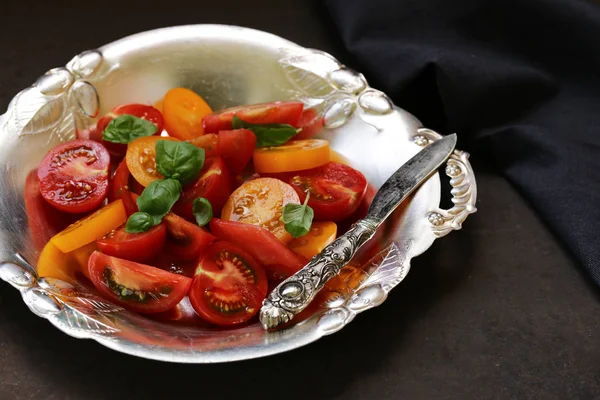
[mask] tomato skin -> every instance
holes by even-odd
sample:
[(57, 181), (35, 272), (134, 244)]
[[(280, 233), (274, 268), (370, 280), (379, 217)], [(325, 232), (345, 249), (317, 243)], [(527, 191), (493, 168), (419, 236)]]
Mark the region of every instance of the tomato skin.
[(122, 199), (127, 215), (129, 216), (138, 211), (138, 207), (136, 203), (133, 199), (130, 192), (129, 187), (130, 174), (127, 165), (126, 160), (122, 160), (119, 164), (116, 170), (110, 185), (110, 189), (108, 195), (109, 202), (112, 202), (118, 199)]
[(232, 123), (233, 117), (237, 115), (241, 119), (246, 122), (260, 124), (268, 124), (273, 123), (288, 124), (293, 126), (297, 126), (304, 107), (304, 103), (297, 101), (276, 101), (274, 102), (239, 106), (219, 111), (205, 116), (203, 120), (204, 129), (204, 133), (215, 133), (232, 129)]
[(126, 233), (123, 226), (115, 231), (110, 233), (104, 238), (96, 241), (97, 248), (103, 253), (112, 256), (136, 262), (146, 262), (151, 260), (161, 252), (164, 246), (166, 239), (166, 228), (164, 222), (145, 232), (139, 233)]
[(238, 174), (245, 168), (252, 157), (256, 144), (256, 137), (252, 131), (245, 129), (237, 129), (239, 130), (221, 131), (217, 134), (206, 134), (189, 141), (193, 144), (205, 150), (205, 157), (221, 156), (227, 168), (233, 176)]
[(311, 169), (327, 164), (330, 160), (330, 151), (329, 144), (326, 140), (316, 139), (310, 139), (306, 140), (292, 140), (282, 145), (278, 146), (258, 148), (254, 150), (253, 158), (253, 162), (256, 172), (261, 173), (278, 173)]
[(196, 260), (202, 253), (216, 238), (204, 229), (172, 213), (168, 213), (163, 219), (163, 223), (165, 224), (167, 233), (167, 241), (165, 245), (165, 252), (176, 260)]
[(52, 237), (80, 218), (80, 215), (67, 213), (58, 210), (53, 207), (45, 200), (40, 192), (40, 185), (36, 169), (31, 171), (26, 178), (24, 193), (24, 199), (29, 231), (29, 235), (36, 250), (41, 250)]
[(193, 308), (199, 316), (207, 321), (220, 326), (231, 326), (246, 322), (258, 312), (261, 304), (267, 294), (268, 282), (264, 271), (251, 255), (230, 243), (221, 241), (213, 243), (206, 251), (200, 260), (189, 294), (189, 298)]
[(324, 120), (323, 116), (319, 115), (317, 111), (313, 108), (304, 109), (298, 123), (298, 128), (301, 128), (301, 131), (293, 138), (297, 140), (309, 139), (316, 135), (323, 129), (324, 125)]
[(339, 222), (353, 214), (360, 205), (367, 188), (367, 181), (363, 174), (349, 166), (334, 162), (330, 162), (321, 167), (289, 174), (287, 178), (291, 186), (296, 190), (301, 202), (305, 201), (307, 189), (310, 193), (308, 204), (314, 210), (315, 220)]
[(213, 218), (210, 223), (211, 233), (221, 240), (227, 241), (247, 252), (259, 262), (265, 269), (270, 281), (278, 282), (292, 275), (299, 270), (307, 263), (306, 259), (291, 250), (271, 233), (264, 229), (254, 225), (224, 220)]
[(192, 210), (193, 202), (197, 197), (204, 197), (210, 201), (214, 215), (218, 215), (229, 196), (232, 191), (232, 186), (231, 177), (221, 157), (209, 157), (206, 160), (197, 180), (194, 182), (185, 186), (179, 200), (172, 209), (175, 213), (189, 220), (193, 220), (194, 218)]
[[(98, 291), (108, 298), (129, 309), (141, 313), (157, 313), (164, 312), (176, 306), (186, 295), (192, 282), (190, 278), (175, 274), (150, 266), (114, 257), (96, 251), (90, 256), (88, 268), (91, 280)], [(131, 294), (131, 299), (124, 298), (124, 296), (117, 294), (123, 287), (140, 292), (151, 292), (144, 297), (135, 297), (136, 293)], [(109, 285), (115, 285), (112, 289)]]
[(98, 207), (106, 197), (108, 191), (110, 156), (107, 150), (99, 143), (89, 140), (76, 139), (58, 145), (48, 152), (41, 162), (38, 171), (38, 176), (40, 183), (40, 191), (45, 200), (59, 210), (71, 213), (82, 213), (90, 211)]
[(165, 120), (165, 125), (167, 132), (172, 136), (184, 140), (192, 139), (204, 134), (202, 121), (204, 116), (212, 112), (212, 110), (205, 100), (193, 91), (183, 88), (175, 88), (168, 91), (163, 98), (162, 107)]
[[(164, 121), (162, 113), (154, 107), (142, 104), (128, 104), (116, 107), (110, 112), (104, 116), (97, 122), (95, 136), (97, 135), (105, 147), (109, 150), (110, 154), (117, 158), (121, 158), (126, 154), (127, 148), (127, 144), (114, 143), (102, 140), (102, 134), (110, 122), (117, 117), (121, 115), (131, 115), (152, 122), (157, 128), (157, 132), (153, 135), (160, 135), (164, 128)], [(93, 136), (89, 138), (95, 140)]]

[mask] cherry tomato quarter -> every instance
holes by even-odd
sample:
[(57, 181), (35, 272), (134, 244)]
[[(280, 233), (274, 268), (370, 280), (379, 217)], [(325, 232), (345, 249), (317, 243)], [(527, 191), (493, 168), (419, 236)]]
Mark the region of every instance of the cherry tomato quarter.
[(277, 101), (275, 102), (235, 107), (212, 113), (205, 116), (203, 121), (204, 127), (204, 133), (217, 133), (221, 131), (231, 130), (233, 117), (237, 116), (241, 119), (246, 122), (257, 124), (270, 124), (274, 123), (283, 124), (288, 124), (293, 126), (297, 126), (304, 107), (303, 103), (298, 101)]
[(122, 226), (115, 230), (110, 232), (103, 238), (96, 241), (97, 248), (103, 253), (112, 256), (136, 262), (146, 262), (151, 260), (161, 252), (165, 244), (166, 238), (166, 227), (164, 222), (143, 233), (127, 233)]
[(278, 282), (292, 275), (303, 267), (308, 262), (305, 258), (295, 253), (268, 231), (260, 227), (253, 225), (213, 218), (210, 223), (211, 233), (221, 240), (227, 241), (247, 252), (265, 268), (270, 281)]
[(196, 260), (202, 253), (216, 238), (204, 229), (170, 212), (164, 217), (163, 222), (166, 226), (167, 234), (167, 241), (165, 247), (165, 252), (171, 256), (174, 260)]
[(189, 89), (181, 88), (175, 88), (168, 91), (164, 97), (162, 105), (164, 115), (166, 131), (172, 136), (184, 140), (192, 139), (203, 135), (204, 131), (202, 122), (204, 117), (212, 112), (210, 106), (197, 94)]
[(187, 293), (193, 280), (184, 276), (171, 273), (158, 268), (110, 256), (96, 251), (90, 256), (88, 268), (92, 283), (104, 296), (133, 311), (144, 313), (155, 313), (164, 312), (176, 306)]
[(280, 146), (265, 147), (254, 149), (253, 161), (256, 172), (261, 173), (277, 173), (304, 170), (318, 167), (327, 163), (330, 161), (330, 152), (329, 143), (325, 140), (313, 139), (307, 140), (292, 140)]

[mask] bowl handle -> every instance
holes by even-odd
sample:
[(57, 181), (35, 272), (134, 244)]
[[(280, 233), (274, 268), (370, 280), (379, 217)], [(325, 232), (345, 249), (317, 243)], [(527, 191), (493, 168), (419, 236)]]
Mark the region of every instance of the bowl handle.
[[(455, 150), (446, 163), (445, 173), (450, 179), (451, 190), (453, 207), (447, 210), (439, 208), (432, 210), (428, 213), (427, 218), (432, 227), (434, 235), (438, 238), (442, 237), (455, 230), (461, 229), (463, 223), (469, 215), (476, 212), (477, 187), (473, 170), (469, 161), (469, 153), (459, 150)], [(418, 145), (423, 147), (442, 137), (438, 132), (425, 128), (420, 128), (412, 140)]]

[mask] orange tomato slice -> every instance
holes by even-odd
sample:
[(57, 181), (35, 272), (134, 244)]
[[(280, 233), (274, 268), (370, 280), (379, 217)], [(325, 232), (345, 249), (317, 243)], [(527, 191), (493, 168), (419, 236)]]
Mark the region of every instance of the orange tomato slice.
[(203, 135), (204, 131), (202, 122), (205, 115), (212, 113), (212, 110), (205, 100), (194, 92), (188, 89), (182, 88), (176, 88), (168, 91), (164, 97), (162, 105), (163, 116), (165, 121), (165, 127), (169, 135), (173, 136), (182, 140), (188, 140)]
[(40, 255), (37, 265), (37, 273), (39, 277), (50, 277), (60, 279), (67, 282), (74, 283), (76, 280), (76, 272), (80, 269), (77, 263), (73, 258), (71, 254), (65, 254), (50, 240), (45, 246)]
[(310, 231), (306, 235), (293, 239), (288, 243), (288, 247), (296, 253), (304, 257), (309, 260), (319, 253), (336, 238), (337, 230), (337, 225), (333, 222), (326, 221), (328, 222), (314, 222), (311, 227)]
[(69, 253), (77, 264), (81, 273), (89, 279), (91, 279), (89, 274), (88, 263), (90, 257), (93, 252), (97, 250), (96, 242), (94, 241)]
[(257, 148), (254, 152), (253, 159), (256, 172), (261, 173), (275, 173), (304, 170), (318, 167), (327, 163), (330, 161), (330, 151), (329, 144), (326, 140), (316, 139), (310, 139), (308, 140), (292, 140), (280, 146)]
[(74, 223), (53, 237), (50, 242), (62, 252), (67, 253), (84, 246), (103, 237), (112, 230), (117, 228), (126, 222), (127, 216), (122, 200), (120, 199), (105, 206), (89, 216)]
[(227, 220), (235, 221), (259, 226), (270, 232), (283, 242), (286, 243), (292, 239), (291, 235), (287, 232), (281, 219), (284, 205), (290, 203), (299, 203), (299, 197), (292, 187), (286, 183), (277, 179), (271, 178), (259, 178), (246, 182), (232, 193), (222, 210), (221, 218)]
[(126, 163), (130, 172), (139, 183), (145, 187), (156, 180), (165, 178), (157, 171), (155, 146), (157, 141), (162, 140), (178, 141), (178, 139), (169, 137), (153, 136), (143, 137), (134, 140), (128, 144), (126, 156)]

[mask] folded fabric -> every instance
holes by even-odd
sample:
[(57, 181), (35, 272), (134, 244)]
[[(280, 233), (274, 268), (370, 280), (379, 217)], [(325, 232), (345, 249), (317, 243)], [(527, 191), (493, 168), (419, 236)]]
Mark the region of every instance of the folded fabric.
[(458, 132), (460, 146), (472, 153), (472, 157), (490, 163), (515, 185), (589, 273), (596, 283), (600, 282), (600, 4), (576, 0), (324, 0), (346, 47), (355, 60), (355, 66), (365, 74), (372, 85), (386, 92), (396, 104), (417, 116), (426, 126), (442, 133)]

